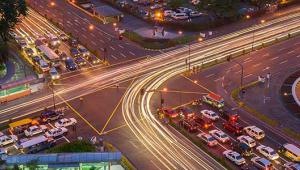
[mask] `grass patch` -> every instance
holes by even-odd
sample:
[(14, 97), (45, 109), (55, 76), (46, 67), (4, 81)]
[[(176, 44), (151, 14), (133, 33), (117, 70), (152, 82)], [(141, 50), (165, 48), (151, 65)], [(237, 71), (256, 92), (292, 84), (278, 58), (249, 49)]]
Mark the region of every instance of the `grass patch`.
[(206, 153), (217, 161), (227, 169), (230, 170), (233, 168), (229, 166), (225, 160), (225, 158), (224, 157), (220, 157), (215, 155), (209, 151), (208, 150), (204, 145), (203, 147), (203, 143), (201, 141), (197, 140), (193, 137), (186, 131), (178, 126), (178, 125), (174, 123), (170, 123), (170, 125), (176, 129), (176, 130), (182, 134), (197, 146)]
[(52, 148), (48, 150), (47, 149), (47, 153), (70, 153), (87, 152), (94, 152), (96, 151), (96, 147), (94, 145), (87, 141), (83, 140), (75, 140), (77, 141), (72, 141), (72, 142), (57, 146)]
[(183, 36), (178, 38), (172, 39), (159, 39), (147, 38), (143, 37), (138, 34), (134, 32), (128, 31), (126, 31), (123, 35), (133, 42), (137, 43), (143, 47), (145, 48), (152, 49), (163, 49), (172, 47), (177, 45), (184, 44), (196, 40), (197, 37), (195, 36), (189, 35), (191, 36)]

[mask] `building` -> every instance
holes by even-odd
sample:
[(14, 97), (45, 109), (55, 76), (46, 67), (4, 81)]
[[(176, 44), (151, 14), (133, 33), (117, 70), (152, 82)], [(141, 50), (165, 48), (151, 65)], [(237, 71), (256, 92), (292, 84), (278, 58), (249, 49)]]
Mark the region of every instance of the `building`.
[(101, 20), (104, 24), (110, 23), (113, 22), (118, 22), (124, 17), (123, 13), (118, 10), (106, 5), (102, 6), (95, 7), (93, 8), (93, 12), (94, 16)]
[(12, 168), (18, 166), (22, 170), (28, 170), (33, 167), (37, 170), (88, 170), (92, 169), (99, 170), (124, 170), (124, 168), (119, 164), (122, 156), (120, 152), (98, 152), (94, 153), (69, 153), (47, 154), (28, 154), (22, 155), (6, 156), (2, 158), (5, 162), (5, 164), (8, 168)]

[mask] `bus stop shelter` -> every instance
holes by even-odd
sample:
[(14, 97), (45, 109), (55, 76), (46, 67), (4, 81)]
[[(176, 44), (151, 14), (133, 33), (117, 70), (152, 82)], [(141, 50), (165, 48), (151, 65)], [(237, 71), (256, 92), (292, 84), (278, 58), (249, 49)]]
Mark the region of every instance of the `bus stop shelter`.
[(113, 22), (119, 22), (124, 15), (123, 14), (123, 13), (118, 10), (111, 7), (107, 5), (102, 6), (94, 7), (93, 12), (94, 12), (94, 16), (98, 18), (105, 24)]

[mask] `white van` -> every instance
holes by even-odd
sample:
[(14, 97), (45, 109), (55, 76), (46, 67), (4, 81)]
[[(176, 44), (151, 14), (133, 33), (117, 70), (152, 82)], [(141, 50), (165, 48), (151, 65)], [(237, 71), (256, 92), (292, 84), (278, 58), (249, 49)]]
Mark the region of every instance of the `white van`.
[(172, 19), (173, 18), (177, 20), (181, 20), (188, 19), (189, 18), (187, 14), (185, 13), (175, 13), (172, 15)]
[(258, 140), (262, 139), (266, 136), (265, 135), (264, 131), (259, 128), (255, 126), (248, 126), (244, 128), (244, 132), (249, 135), (249, 136), (254, 138)]

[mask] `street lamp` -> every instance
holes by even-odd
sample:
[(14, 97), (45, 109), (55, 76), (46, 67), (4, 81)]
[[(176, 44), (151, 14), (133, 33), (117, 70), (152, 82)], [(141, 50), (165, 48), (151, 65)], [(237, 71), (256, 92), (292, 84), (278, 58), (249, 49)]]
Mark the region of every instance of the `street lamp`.
[(94, 25), (90, 24), (88, 28), (89, 28), (90, 31), (93, 31), (94, 29)]
[(52, 7), (56, 5), (56, 3), (52, 1), (51, 3), (50, 1), (50, 6), (52, 6)]
[[(255, 34), (255, 30), (253, 30), (252, 43), (252, 48), (251, 46), (252, 52), (254, 50), (254, 46)], [(262, 19), (262, 21), (261, 19), (259, 23), (262, 24), (266, 22), (266, 20)], [(252, 17), (250, 15), (246, 15), (246, 19), (250, 19)], [(257, 20), (252, 20), (254, 21), (253, 25), (257, 24), (258, 23)]]

